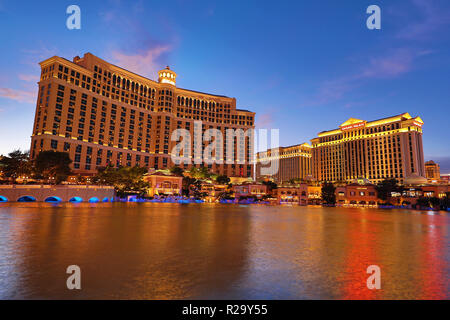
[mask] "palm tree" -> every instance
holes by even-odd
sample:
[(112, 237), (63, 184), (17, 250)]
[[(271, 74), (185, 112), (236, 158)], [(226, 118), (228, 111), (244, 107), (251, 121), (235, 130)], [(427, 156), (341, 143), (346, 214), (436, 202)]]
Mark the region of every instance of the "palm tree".
[(170, 172), (175, 175), (178, 176), (183, 176), (184, 170), (184, 169), (178, 166), (174, 166), (170, 168)]

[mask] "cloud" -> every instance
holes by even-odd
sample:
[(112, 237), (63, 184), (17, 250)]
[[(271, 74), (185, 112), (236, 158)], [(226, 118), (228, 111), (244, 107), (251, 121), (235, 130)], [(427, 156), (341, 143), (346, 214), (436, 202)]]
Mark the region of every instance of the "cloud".
[(28, 49), (22, 50), (23, 55), (22, 60), (21, 62), (27, 65), (30, 65), (40, 70), (39, 62), (43, 61), (53, 56), (58, 55), (58, 50), (55, 48), (50, 48), (45, 45), (41, 42), (37, 47), (39, 48), (37, 49)]
[[(399, 48), (381, 56), (375, 57), (370, 57), (366, 63), (351, 74), (346, 75), (333, 79), (324, 81), (319, 87), (316, 94), (305, 101), (304, 105), (309, 106), (316, 106), (330, 103), (344, 99), (346, 95), (365, 84), (371, 80), (387, 79), (399, 77), (413, 70), (418, 59), (434, 52), (430, 50), (415, 51), (407, 48)], [(353, 103), (345, 103), (344, 106), (348, 107), (353, 105)]]
[(257, 113), (255, 121), (255, 126), (258, 128), (271, 128), (274, 122), (274, 116), (279, 109), (277, 108), (268, 108), (270, 109), (266, 109), (263, 113)]
[(21, 80), (29, 82), (38, 82), (40, 78), (39, 77), (38, 75), (26, 74), (19, 74), (18, 77)]
[(99, 13), (100, 17), (103, 21), (108, 23), (112, 21), (116, 18), (116, 15), (114, 11), (110, 10), (111, 11), (103, 11)]
[(157, 71), (161, 69), (161, 65), (158, 61), (162, 54), (166, 53), (170, 50), (170, 46), (166, 45), (159, 45), (148, 49), (139, 54), (128, 54), (121, 52), (115, 50), (112, 54), (112, 59), (114, 63), (121, 67), (133, 72), (150, 77), (156, 76)]
[[(420, 18), (418, 19), (411, 18), (411, 16), (406, 17), (409, 23), (397, 33), (397, 38), (411, 40), (427, 40), (436, 35), (437, 30), (443, 28), (447, 28), (447, 25), (450, 24), (450, 7), (439, 5), (437, 1), (431, 0), (411, 0), (412, 3), (415, 9), (419, 12)], [(439, 2), (441, 4), (444, 2)]]
[(368, 67), (364, 68), (360, 74), (355, 76), (361, 78), (390, 78), (399, 76), (410, 71), (412, 67), (413, 60), (416, 58), (417, 54), (415, 54), (409, 50), (405, 49), (400, 49), (395, 51), (390, 55), (374, 58), (370, 59)]
[[(99, 18), (101, 22), (101, 26), (108, 30), (115, 29), (122, 30), (118, 35), (118, 41), (109, 43), (109, 48), (105, 48), (105, 57), (110, 61), (118, 66), (141, 75), (154, 79), (158, 71), (168, 64), (167, 55), (176, 46), (177, 38), (173, 28), (175, 22), (171, 20), (173, 15), (146, 9), (147, 2), (142, 0), (138, 0), (130, 4), (127, 2), (116, 0), (108, 0), (108, 5), (103, 10), (99, 12)], [(154, 27), (149, 27), (148, 21), (152, 20)]]
[(36, 94), (35, 90), (19, 90), (8, 88), (0, 88), (0, 97), (1, 97), (21, 102), (30, 103), (35, 103), (36, 101)]

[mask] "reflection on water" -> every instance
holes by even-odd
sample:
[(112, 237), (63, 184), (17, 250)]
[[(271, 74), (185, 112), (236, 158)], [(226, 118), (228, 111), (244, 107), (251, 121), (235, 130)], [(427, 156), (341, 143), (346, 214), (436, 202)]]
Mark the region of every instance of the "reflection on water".
[[(20, 204), (0, 203), (0, 299), (210, 299), (450, 299), (450, 248), (449, 233), (450, 217), (447, 213), (431, 214), (414, 211), (341, 208), (285, 207), (191, 204), (187, 205), (150, 203), (60, 204), (24, 203)], [(82, 271), (82, 290), (67, 290), (65, 269), (72, 264), (79, 265)], [(366, 268), (373, 264), (381, 267), (381, 290), (370, 291), (366, 286)]]

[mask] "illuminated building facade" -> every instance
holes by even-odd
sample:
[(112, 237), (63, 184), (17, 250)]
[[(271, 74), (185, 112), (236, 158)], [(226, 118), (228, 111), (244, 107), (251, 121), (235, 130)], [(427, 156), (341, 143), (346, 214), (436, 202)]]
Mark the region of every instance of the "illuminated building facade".
[(144, 177), (144, 181), (148, 182), (150, 186), (148, 190), (148, 195), (152, 197), (156, 195), (181, 195), (182, 191), (182, 183), (183, 177), (168, 173), (158, 172), (147, 173)]
[(256, 158), (256, 175), (257, 179), (263, 177), (262, 172), (262, 168), (269, 172), (263, 176), (265, 176), (272, 179), (278, 183), (288, 182), (289, 180), (294, 179), (306, 180), (311, 174), (311, 164), (312, 148), (307, 142), (302, 144), (285, 147), (281, 147), (277, 149), (270, 149), (265, 152), (258, 152)]
[(361, 177), (369, 179), (373, 184), (387, 178), (395, 178), (401, 183), (409, 176), (425, 177), (425, 171), (422, 138), (422, 131), (423, 121), (418, 117), (413, 118), (407, 113), (372, 121), (361, 120), (352, 118), (340, 125), (338, 129), (320, 132), (317, 137), (311, 140), (312, 146), (312, 174), (318, 181), (344, 181), (348, 182)]
[[(227, 129), (240, 129), (244, 131), (254, 127), (255, 113), (245, 110), (236, 109), (236, 99), (220, 95), (209, 94), (176, 87), (177, 74), (168, 68), (158, 72), (158, 81), (151, 80), (109, 63), (87, 52), (82, 58), (77, 56), (71, 61), (55, 56), (41, 62), (41, 75), (30, 152), (32, 159), (42, 150), (51, 150), (68, 152), (73, 161), (72, 168), (75, 173), (85, 175), (95, 174), (97, 168), (110, 164), (114, 166), (138, 166), (159, 169), (172, 167), (171, 152), (178, 141), (171, 141), (171, 134), (176, 129), (186, 129), (194, 137), (194, 126), (198, 130), (217, 129), (224, 134)], [(233, 138), (234, 160), (238, 157), (237, 145), (245, 146), (245, 161), (219, 164), (215, 163), (207, 165), (212, 172), (234, 177), (250, 177), (253, 171), (252, 158), (253, 151), (250, 146), (249, 136)], [(195, 142), (192, 138), (192, 150), (200, 148), (201, 153), (209, 143)], [(202, 163), (181, 163), (183, 168), (206, 165)], [(224, 160), (228, 150), (224, 147)]]
[(267, 185), (260, 183), (248, 182), (250, 183), (244, 183), (237, 185), (233, 185), (232, 188), (233, 194), (234, 192), (235, 199), (240, 200), (241, 198), (254, 197), (261, 199), (268, 194), (268, 189)]
[(279, 185), (276, 189), (272, 190), (273, 195), (277, 200), (277, 204), (290, 204), (307, 205), (308, 201), (308, 188), (307, 184), (301, 184), (297, 185)]
[(438, 181), (441, 179), (440, 172), (440, 166), (433, 161), (431, 160), (425, 163), (425, 168), (426, 178), (430, 181)]

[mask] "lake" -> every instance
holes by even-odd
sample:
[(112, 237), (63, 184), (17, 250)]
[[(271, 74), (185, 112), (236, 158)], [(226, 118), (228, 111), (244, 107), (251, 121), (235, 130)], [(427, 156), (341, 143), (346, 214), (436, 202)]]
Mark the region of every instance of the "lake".
[[(0, 208), (0, 299), (450, 299), (450, 213), (358, 208), (337, 208), (248, 205), (136, 203), (63, 203), (56, 205), (45, 203), (1, 203)], [(66, 286), (67, 275), (66, 270), (69, 265), (78, 265), (81, 269), (81, 290), (68, 290)], [(366, 272), (369, 265), (378, 265), (381, 271), (381, 290), (369, 290), (365, 282), (370, 275)]]

